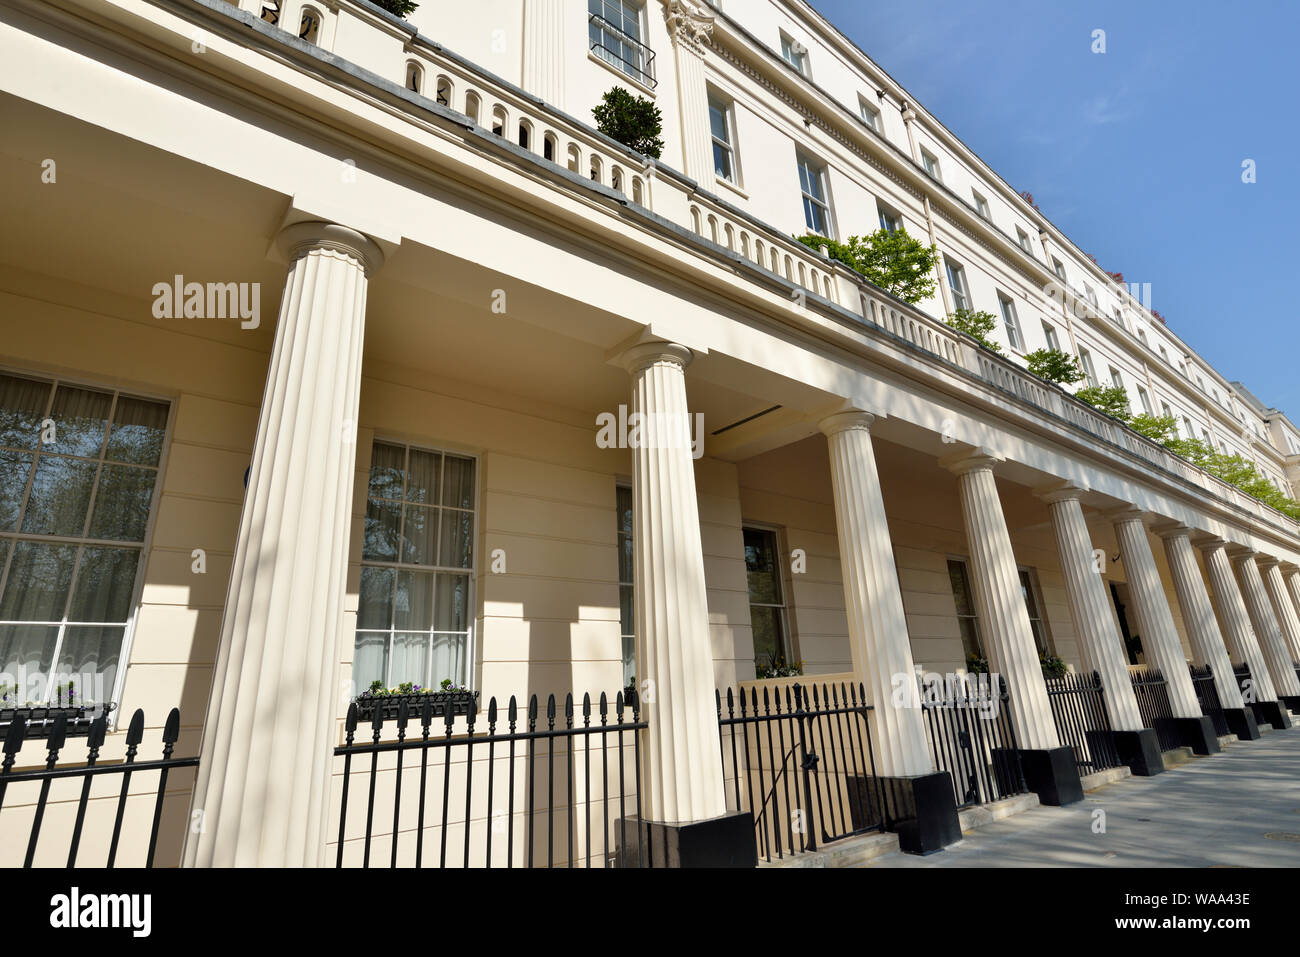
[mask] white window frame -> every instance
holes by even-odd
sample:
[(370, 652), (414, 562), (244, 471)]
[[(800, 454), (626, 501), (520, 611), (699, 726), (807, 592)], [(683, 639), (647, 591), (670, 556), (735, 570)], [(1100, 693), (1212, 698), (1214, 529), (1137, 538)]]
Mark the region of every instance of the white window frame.
[(945, 254), (944, 259), (946, 276), (948, 280), (949, 288), (954, 300), (954, 310), (961, 309), (972, 309), (972, 303), (963, 265)]
[(1143, 386), (1138, 385), (1137, 388), (1139, 399), (1145, 413), (1150, 416), (1154, 413), (1149, 395)]
[(943, 182), (939, 158), (924, 147), (920, 147), (919, 150), (921, 155), (922, 165), (926, 173), (932, 177), (935, 181), (941, 183)]
[(1116, 388), (1124, 388), (1122, 376), (1120, 370), (1113, 366), (1109, 366), (1108, 370), (1110, 377), (1112, 386)]
[(880, 109), (869, 102), (864, 95), (859, 94), (860, 117), (867, 126), (875, 132), (883, 135), (882, 118)]
[(1078, 357), (1080, 365), (1084, 372), (1088, 386), (1094, 388), (1098, 387), (1099, 383), (1094, 368), (1090, 351), (1084, 347), (1080, 347)]
[(1059, 338), (1055, 327), (1050, 323), (1043, 321), (1042, 326), (1047, 348), (1055, 351), (1059, 351)]
[(780, 30), (780, 46), (782, 59), (802, 76), (806, 78), (811, 78), (809, 50), (807, 46), (783, 30)]
[[(146, 391), (112, 388), (89, 378), (52, 375), (0, 364), (0, 372), (17, 377), (51, 382), (52, 386), (45, 412), (48, 418), (50, 405), (60, 386), (110, 393), (109, 428), (116, 413), (117, 402), (120, 396), (167, 404), (168, 414), (157, 469), (157, 475), (143, 537), (139, 543), (66, 536), (42, 535), (20, 531), (26, 507), (27, 490), (20, 508), (16, 528), (11, 532), (0, 532), (0, 539), (11, 543), (23, 540), (36, 540), (76, 545), (79, 549), (88, 545), (121, 548), (138, 546), (141, 555), (132, 589), (128, 617), (123, 624), (124, 630), (113, 687), (108, 690), (108, 701), (95, 704), (120, 703), (130, 660), (141, 603), (146, 570), (152, 550), (152, 543), (173, 436), (178, 404), (176, 397)], [(67, 622), (66, 616), (76, 585), (76, 574), (81, 561), (77, 558), (62, 621), (47, 623), (61, 626), (50, 666), (57, 675), (58, 657), (66, 627), (77, 622)], [(6, 585), (13, 549), (12, 544), (0, 563), (0, 597)], [(110, 714), (109, 730), (117, 730), (123, 710), (118, 708)], [(87, 504), (88, 516), (93, 514), (96, 485)], [(50, 698), (53, 682), (47, 682), (46, 701)], [(8, 624), (45, 624), (40, 622), (4, 622)], [(106, 449), (102, 449), (99, 462), (103, 463)]]
[[(473, 561), (469, 569), (437, 565), (424, 565), (359, 558), (359, 567), (393, 568), (396, 574), (404, 570), (449, 574), (467, 574), (469, 581), (466, 603), (466, 639), (464, 684), (472, 690), (477, 682), (478, 571), (480, 559), (480, 527), (483, 492), (481, 455), (457, 448), (453, 445), (431, 445), (376, 433), (371, 439), (371, 460), (366, 471), (366, 503), (369, 503), (369, 474), (373, 464), (373, 450), (376, 443), (402, 447), (406, 453), (404, 471), (409, 471), (409, 457), (412, 450), (474, 460), (473, 524), (471, 534)], [(392, 640), (398, 630), (391, 620), (387, 629), (361, 629), (358, 607), (357, 626), (353, 631), (353, 654), (358, 633), (387, 633), (389, 640), (385, 678), (387, 689), (396, 686), (392, 679)], [(430, 637), (440, 633), (431, 628), (427, 630)], [(403, 520), (408, 503), (403, 499)], [(438, 689), (426, 686), (423, 690), (434, 691)], [(439, 482), (444, 480), (440, 469)], [(403, 531), (399, 528), (399, 543)], [(439, 511), (446, 506), (438, 504)], [(356, 693), (366, 690), (358, 687)]]
[(1028, 254), (1033, 255), (1031, 245), (1031, 241), (1028, 233), (1019, 226), (1016, 226), (1018, 245)]
[[(715, 175), (717, 179), (739, 187), (741, 180), (736, 139), (734, 101), (714, 88), (710, 86), (707, 90), (707, 99), (709, 114), (709, 130), (711, 143), (715, 149), (722, 148), (728, 156), (731, 176), (726, 176), (718, 173), (715, 165)], [(715, 106), (722, 115), (725, 135), (725, 139), (719, 139), (712, 126), (712, 116)]]
[(1020, 325), (1014, 301), (1007, 295), (998, 291), (997, 295), (1005, 329), (1007, 333), (1010, 347), (1017, 352), (1023, 352), (1025, 347), (1024, 337)]
[[(801, 207), (805, 217), (805, 224), (808, 230), (828, 238), (834, 238), (835, 230), (831, 207), (828, 182), (828, 170), (825, 163), (798, 149), (797, 154), (797, 171), (800, 183)], [(822, 209), (825, 226), (824, 231), (820, 231), (808, 221), (807, 201)], [(814, 178), (822, 195), (817, 197), (810, 194), (804, 189), (802, 172), (806, 166), (811, 178)]]
[(903, 219), (900, 213), (899, 213), (877, 199), (878, 219), (881, 228), (891, 233), (903, 228)]

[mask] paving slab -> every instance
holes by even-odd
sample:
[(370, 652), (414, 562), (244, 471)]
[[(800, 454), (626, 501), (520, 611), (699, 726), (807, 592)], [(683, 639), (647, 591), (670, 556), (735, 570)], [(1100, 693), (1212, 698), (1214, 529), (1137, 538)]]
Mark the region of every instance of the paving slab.
[(1250, 742), (1238, 742), (1216, 755), (1196, 758), (1154, 777), (1129, 777), (1087, 792), (1083, 801), (1067, 807), (1034, 807), (1008, 818), (985, 825), (942, 852), (925, 857), (894, 853), (873, 859), (859, 866), (886, 868), (1009, 867), (1300, 867), (1300, 726)]

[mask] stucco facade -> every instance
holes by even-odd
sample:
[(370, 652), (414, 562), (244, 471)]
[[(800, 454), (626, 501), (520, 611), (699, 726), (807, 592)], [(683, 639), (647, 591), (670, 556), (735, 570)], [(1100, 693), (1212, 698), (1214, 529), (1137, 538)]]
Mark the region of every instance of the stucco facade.
[[(429, 2), (404, 21), (361, 0), (279, 1), (280, 30), (256, 0), (14, 0), (0, 8), (5, 230), (0, 240), (0, 374), (166, 404), (165, 432), (113, 677), (103, 692), (122, 716), (143, 708), (155, 739), (168, 708), (182, 712), (181, 753), (201, 755), (198, 773), (175, 778), (166, 801), (160, 863), (316, 864), (333, 858), (341, 773), (332, 756), (349, 703), (370, 681), (465, 684), (486, 698), (620, 690), (630, 676), (658, 687), (645, 754), (649, 820), (697, 821), (727, 810), (716, 768), (712, 693), (756, 678), (755, 615), (780, 621), (781, 649), (811, 676), (851, 674), (880, 690), (900, 671), (966, 671), (965, 627), (1011, 682), (1018, 736), (1034, 749), (1057, 746), (1050, 718), (1039, 713), (1038, 651), (1081, 671), (1098, 667), (1083, 640), (1119, 642), (1123, 608), (1149, 641), (1124, 659), (1153, 663), (1152, 634), (1169, 639), (1162, 654), (1204, 665), (1213, 635), (1250, 632), (1282, 696), (1300, 590), (1300, 525), (1024, 371), (1024, 354), (1049, 343), (1089, 355), (1098, 377), (1170, 407), (1188, 434), (1247, 457), (1291, 496), (1298, 494), (1296, 429), (1192, 352), (808, 5), (794, 0), (732, 4), (650, 0), (636, 9), (647, 59), (630, 75), (593, 51), (588, 10), (559, 0), (493, 0), (449, 11)], [(789, 238), (805, 231), (798, 158), (816, 160), (834, 236), (870, 232), (887, 213), (942, 252), (936, 295), (909, 306)], [(653, 98), (663, 115), (665, 151), (655, 163), (596, 133), (590, 109), (616, 83)], [(597, 440), (599, 416), (621, 410), (698, 415), (697, 450), (614, 447)], [(174, 281), (257, 286), (257, 314), (159, 316), (157, 286)], [(452, 603), (416, 625), (371, 621), (369, 584), (425, 575)], [(1075, 494), (1108, 601), (1099, 605), (1068, 586), (1055, 492)], [(890, 774), (914, 776), (932, 766), (911, 718), (886, 716), (878, 698), (875, 733)], [(1002, 359), (942, 322), (958, 296), (991, 313), (1010, 301), (1019, 330), (999, 329)], [(380, 492), (380, 456), (417, 454), (442, 463), (427, 497)], [(379, 543), (387, 513), (442, 521), (417, 559)], [(749, 530), (770, 534), (780, 570), (779, 601), (754, 601)], [(1233, 597), (1204, 554), (1219, 539), (1263, 573)], [(0, 547), (44, 541), (21, 480)], [(711, 98), (728, 111), (732, 176), (717, 175), (708, 121)], [(1160, 534), (1181, 526), (1196, 549), (1177, 580)], [(803, 45), (804, 70), (782, 58), (782, 36)], [(1208, 586), (1215, 620), (1188, 631)], [(630, 488), (635, 533), (623, 528), (619, 488)], [(629, 536), (638, 559), (631, 579), (618, 560)], [(74, 806), (60, 804), (44, 827), (66, 826)], [(959, 566), (969, 578), (968, 610), (954, 584)], [(626, 655), (629, 609), (636, 624), (636, 657)], [(114, 728), (104, 755), (122, 754), (122, 727)], [(1250, 657), (1219, 637), (1234, 664)], [(59, 538), (90, 549), (94, 534)]]

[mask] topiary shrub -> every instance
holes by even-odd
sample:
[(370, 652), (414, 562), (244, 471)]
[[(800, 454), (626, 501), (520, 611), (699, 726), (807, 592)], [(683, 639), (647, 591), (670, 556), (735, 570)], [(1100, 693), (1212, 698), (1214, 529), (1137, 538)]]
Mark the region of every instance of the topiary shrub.
[(639, 95), (635, 96), (626, 89), (616, 86), (603, 95), (602, 102), (592, 109), (598, 131), (643, 155), (658, 159), (663, 149), (661, 112), (652, 101)]

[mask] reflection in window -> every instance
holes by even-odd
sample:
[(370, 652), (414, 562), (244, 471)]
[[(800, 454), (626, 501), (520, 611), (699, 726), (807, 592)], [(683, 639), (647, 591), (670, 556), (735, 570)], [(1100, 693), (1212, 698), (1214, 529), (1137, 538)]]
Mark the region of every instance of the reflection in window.
[(743, 528), (743, 536), (756, 668), (760, 669), (795, 664), (791, 645), (777, 534), (773, 529)]
[(0, 671), (4, 706), (69, 700), (79, 704), (106, 704), (114, 695), (123, 642), (132, 616), (143, 545), (156, 489), (169, 409), (167, 404), (111, 391), (82, 388), (42, 379), (0, 375)]
[(472, 618), (476, 480), (476, 464), (473, 458), (376, 441), (373, 448), (364, 529), (360, 594), (354, 661), (354, 681), (359, 692), (378, 680), (385, 688), (407, 683), (434, 689), (444, 679), (464, 685)]
[(617, 486), (617, 524), (618, 572), (620, 600), (620, 621), (622, 641), (623, 687), (635, 682), (635, 610), (634, 587), (633, 515), (632, 492), (631, 487)]

